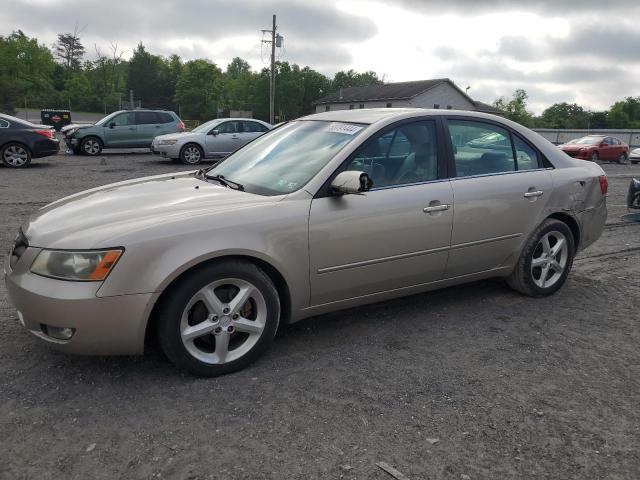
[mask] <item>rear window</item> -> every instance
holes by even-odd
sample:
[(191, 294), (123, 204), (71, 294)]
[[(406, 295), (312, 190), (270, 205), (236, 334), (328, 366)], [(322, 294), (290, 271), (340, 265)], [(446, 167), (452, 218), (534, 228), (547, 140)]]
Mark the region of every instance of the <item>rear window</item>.
[(174, 122), (174, 119), (172, 115), (166, 112), (156, 112), (156, 114), (159, 118), (159, 122), (157, 123), (170, 123)]
[(257, 122), (251, 121), (245, 121), (244, 124), (244, 132), (265, 132), (269, 129), (263, 125)]

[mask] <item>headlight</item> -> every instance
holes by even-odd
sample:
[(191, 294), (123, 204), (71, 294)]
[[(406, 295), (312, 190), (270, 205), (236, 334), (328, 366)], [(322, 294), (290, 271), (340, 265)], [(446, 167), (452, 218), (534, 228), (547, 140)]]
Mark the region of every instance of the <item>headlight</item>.
[(79, 129), (80, 128), (73, 128), (64, 132), (65, 136), (70, 137), (74, 135)]
[(40, 252), (34, 261), (30, 269), (32, 273), (47, 277), (72, 281), (101, 281), (106, 278), (122, 254), (123, 249), (115, 249), (100, 251), (72, 251), (50, 250), (45, 249)]
[(158, 144), (161, 145), (173, 145), (177, 143), (177, 139), (168, 139), (166, 140), (159, 140)]

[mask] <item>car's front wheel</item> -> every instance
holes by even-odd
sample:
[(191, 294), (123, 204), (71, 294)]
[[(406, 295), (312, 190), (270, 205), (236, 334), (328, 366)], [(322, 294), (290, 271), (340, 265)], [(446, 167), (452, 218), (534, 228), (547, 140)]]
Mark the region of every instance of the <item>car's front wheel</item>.
[(547, 219), (538, 227), (525, 244), (515, 269), (507, 279), (507, 283), (515, 290), (526, 295), (537, 297), (551, 295), (562, 287), (571, 269), (575, 252), (575, 244), (572, 232), (564, 222), (554, 219)]
[(169, 359), (179, 367), (197, 376), (216, 376), (240, 370), (256, 360), (271, 344), (279, 323), (280, 313), (280, 304), (277, 291), (271, 279), (258, 267), (246, 261), (230, 260), (203, 266), (193, 271), (175, 285), (158, 310), (158, 334), (160, 345)]
[(599, 156), (597, 152), (598, 151), (593, 151), (591, 155), (591, 161), (593, 162), (597, 162), (599, 160)]
[(182, 149), (180, 153), (180, 159), (184, 164), (191, 165), (195, 165), (201, 163), (204, 157), (203, 149), (199, 145), (193, 144), (186, 144)]
[(9, 143), (4, 146), (1, 151), (1, 156), (2, 162), (6, 167), (13, 168), (25, 168), (31, 163), (31, 152), (27, 147), (19, 143)]
[(100, 154), (102, 150), (103, 146), (102, 142), (99, 138), (95, 137), (86, 137), (81, 141), (80, 148), (81, 152), (87, 155), (91, 156), (95, 156)]

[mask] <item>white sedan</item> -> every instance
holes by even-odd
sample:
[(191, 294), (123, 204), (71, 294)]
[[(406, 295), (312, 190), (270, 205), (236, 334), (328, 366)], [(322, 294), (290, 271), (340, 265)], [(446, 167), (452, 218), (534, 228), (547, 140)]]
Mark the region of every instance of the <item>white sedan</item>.
[(205, 158), (223, 158), (274, 127), (269, 124), (260, 120), (237, 118), (213, 119), (188, 132), (163, 135), (155, 137), (151, 146), (151, 151), (164, 157), (187, 164), (193, 165), (198, 164)]

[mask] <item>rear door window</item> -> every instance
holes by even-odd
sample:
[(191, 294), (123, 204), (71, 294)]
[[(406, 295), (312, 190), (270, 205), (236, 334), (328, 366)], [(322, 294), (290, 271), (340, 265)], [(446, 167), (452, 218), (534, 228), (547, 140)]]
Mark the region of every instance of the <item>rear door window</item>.
[(158, 123), (170, 123), (174, 122), (174, 119), (171, 114), (164, 112), (155, 112), (158, 117), (159, 121)]
[(139, 125), (151, 124), (155, 124), (160, 123), (158, 118), (155, 112), (136, 112), (136, 123)]
[(267, 128), (263, 125), (257, 122), (251, 121), (244, 121), (244, 132), (254, 133), (255, 132), (263, 132), (267, 131)]

